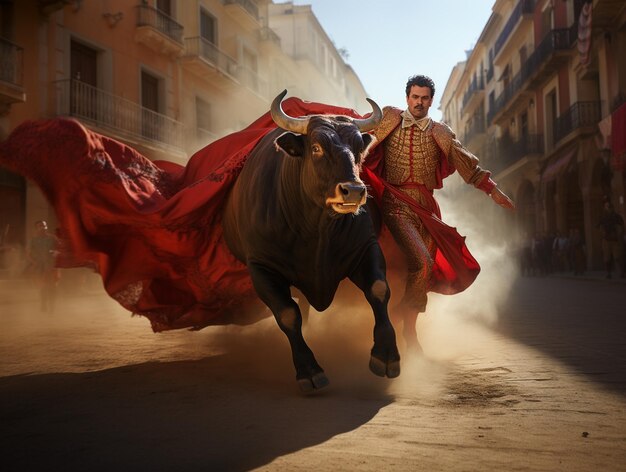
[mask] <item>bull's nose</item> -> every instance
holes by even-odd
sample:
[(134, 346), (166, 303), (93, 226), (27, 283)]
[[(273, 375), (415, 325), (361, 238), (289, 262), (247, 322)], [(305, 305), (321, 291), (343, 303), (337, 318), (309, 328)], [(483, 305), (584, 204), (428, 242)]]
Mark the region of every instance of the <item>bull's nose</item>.
[(344, 201), (350, 202), (351, 201), (359, 201), (364, 198), (366, 193), (366, 189), (365, 185), (358, 183), (349, 182), (339, 183), (338, 186), (339, 194), (343, 197)]

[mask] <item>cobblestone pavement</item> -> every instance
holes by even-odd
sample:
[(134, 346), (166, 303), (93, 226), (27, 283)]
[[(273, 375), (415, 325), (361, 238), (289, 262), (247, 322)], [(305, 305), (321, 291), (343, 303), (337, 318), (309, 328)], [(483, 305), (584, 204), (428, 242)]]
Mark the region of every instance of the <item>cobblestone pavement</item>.
[[(459, 316), (458, 309), (433, 300), (433, 312), (418, 320), (418, 329), (425, 356), (403, 355), (403, 373), (394, 381), (376, 378), (367, 371), (371, 334), (371, 315), (360, 306), (339, 306), (323, 314), (313, 313), (305, 335), (332, 382), (323, 394), (303, 398), (297, 391), (287, 345), (271, 319), (250, 327), (217, 327), (195, 332), (152, 333), (145, 318), (132, 317), (91, 285), (72, 283), (65, 286), (64, 298), (54, 314), (39, 313), (33, 286), (0, 281), (0, 359), (0, 442), (3, 471), (61, 470), (284, 471), (515, 471), (626, 471), (626, 284), (620, 279), (605, 280), (599, 272), (575, 279), (564, 274), (516, 279), (498, 301), (494, 317)], [(469, 293), (457, 303), (482, 303), (478, 295)]]

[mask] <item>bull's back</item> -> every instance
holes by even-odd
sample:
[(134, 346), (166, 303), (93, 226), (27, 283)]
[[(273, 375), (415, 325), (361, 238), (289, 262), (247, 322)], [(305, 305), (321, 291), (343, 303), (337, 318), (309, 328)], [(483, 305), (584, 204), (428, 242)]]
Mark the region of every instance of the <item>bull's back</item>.
[(257, 245), (263, 242), (258, 238), (264, 233), (270, 233), (264, 238), (271, 238), (271, 233), (275, 231), (278, 226), (278, 221), (270, 222), (267, 211), (276, 206), (276, 194), (278, 169), (284, 156), (275, 149), (274, 142), (279, 130), (270, 133), (263, 138), (246, 159), (244, 166), (230, 192), (224, 209), (223, 222), (224, 239), (229, 248), (238, 259), (243, 262), (247, 261), (253, 240), (257, 240)]

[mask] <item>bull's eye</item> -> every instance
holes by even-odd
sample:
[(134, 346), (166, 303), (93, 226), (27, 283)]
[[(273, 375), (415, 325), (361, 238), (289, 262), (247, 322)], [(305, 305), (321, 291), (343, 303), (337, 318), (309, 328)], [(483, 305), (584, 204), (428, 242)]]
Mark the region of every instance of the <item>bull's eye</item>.
[(311, 149), (314, 156), (321, 156), (323, 153), (322, 147), (318, 144), (313, 144)]

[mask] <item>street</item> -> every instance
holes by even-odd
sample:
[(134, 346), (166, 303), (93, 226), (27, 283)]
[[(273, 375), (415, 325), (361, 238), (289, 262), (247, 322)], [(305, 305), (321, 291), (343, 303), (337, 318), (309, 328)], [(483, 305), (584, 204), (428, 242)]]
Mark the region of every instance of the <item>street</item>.
[(483, 302), (481, 287), (454, 297), (432, 297), (429, 312), (418, 320), (418, 332), (425, 356), (403, 354), (401, 376), (395, 380), (377, 378), (367, 370), (373, 320), (365, 306), (340, 303), (321, 315), (314, 311), (304, 334), (332, 383), (324, 393), (304, 397), (298, 392), (287, 342), (271, 318), (249, 327), (210, 327), (198, 332), (152, 333), (147, 320), (132, 316), (96, 289), (67, 284), (55, 313), (40, 313), (33, 285), (0, 282), (0, 306), (3, 329), (0, 333), (0, 462), (4, 471), (71, 470), (282, 471), (514, 471), (626, 471), (626, 286), (625, 281), (549, 276), (512, 279), (483, 317), (480, 313)]

